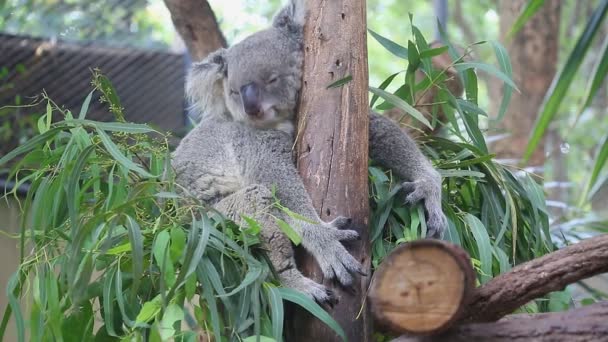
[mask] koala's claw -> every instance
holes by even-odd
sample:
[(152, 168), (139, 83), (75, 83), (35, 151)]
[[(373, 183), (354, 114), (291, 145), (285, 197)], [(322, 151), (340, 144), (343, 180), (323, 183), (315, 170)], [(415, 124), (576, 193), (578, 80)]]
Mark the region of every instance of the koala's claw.
[(429, 216), (427, 222), (427, 237), (439, 239), (443, 237), (443, 233), (444, 233), (448, 226), (447, 219), (441, 210), (440, 212), (434, 211), (431, 215), (431, 211), (427, 206), (427, 211), (429, 212)]
[(340, 241), (347, 241), (359, 239), (359, 235), (355, 230), (339, 229), (336, 227), (343, 227), (352, 220), (343, 217), (339, 217), (329, 223), (325, 223), (320, 226), (311, 227), (303, 237), (302, 244), (316, 259), (326, 279), (337, 279), (339, 283), (345, 286), (350, 286), (353, 282), (352, 273), (359, 273), (363, 272), (362, 266), (346, 249)]
[(406, 193), (405, 202), (408, 204), (413, 204), (423, 200), (427, 215), (427, 238), (441, 238), (444, 232), (447, 228), (447, 219), (444, 214), (441, 207), (441, 186), (435, 187), (433, 182), (422, 180), (417, 180), (412, 182), (406, 182), (402, 183), (402, 190)]

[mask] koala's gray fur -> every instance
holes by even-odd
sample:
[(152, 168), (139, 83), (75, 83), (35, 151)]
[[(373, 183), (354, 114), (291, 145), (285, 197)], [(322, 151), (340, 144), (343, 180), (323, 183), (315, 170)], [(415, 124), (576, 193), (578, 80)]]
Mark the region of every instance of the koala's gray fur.
[[(184, 138), (174, 153), (172, 162), (177, 174), (177, 181), (195, 196), (240, 224), (242, 214), (254, 218), (263, 226), (261, 237), (272, 263), (284, 285), (300, 290), (320, 302), (333, 301), (331, 291), (302, 275), (296, 268), (291, 243), (275, 223), (275, 217), (281, 218), (291, 225), (302, 238), (302, 246), (316, 258), (326, 278), (335, 278), (344, 285), (352, 284), (352, 272), (362, 273), (362, 266), (344, 247), (341, 242), (358, 238), (356, 231), (345, 229), (351, 221), (341, 216), (329, 223), (322, 222), (315, 210), (293, 163), (292, 152), (295, 110), (301, 84), (303, 53), (303, 28), (305, 13), (303, 0), (292, 1), (276, 15), (270, 28), (256, 33), (228, 49), (220, 49), (192, 67), (187, 80), (186, 91), (194, 111), (201, 119), (200, 123)], [(441, 178), (410, 138), (403, 133), (391, 120), (372, 112), (370, 116), (370, 157), (380, 164), (393, 170), (396, 175), (406, 181), (403, 186), (407, 193), (406, 202), (411, 203), (422, 200), (428, 214), (428, 236), (438, 237), (448, 224), (441, 208)], [(293, 218), (274, 207), (270, 189), (276, 186), (276, 195), (282, 205), (308, 218), (310, 222)]]

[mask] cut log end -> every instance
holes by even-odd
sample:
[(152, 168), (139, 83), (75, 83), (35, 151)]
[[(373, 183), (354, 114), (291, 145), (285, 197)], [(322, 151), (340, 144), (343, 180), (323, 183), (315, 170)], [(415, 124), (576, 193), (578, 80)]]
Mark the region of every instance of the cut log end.
[(371, 309), (379, 323), (396, 332), (421, 335), (439, 332), (449, 327), (452, 323), (460, 318), (474, 287), (474, 274), (468, 255), (458, 246), (440, 240), (419, 240), (399, 247), (384, 261), (376, 273), (369, 294)]

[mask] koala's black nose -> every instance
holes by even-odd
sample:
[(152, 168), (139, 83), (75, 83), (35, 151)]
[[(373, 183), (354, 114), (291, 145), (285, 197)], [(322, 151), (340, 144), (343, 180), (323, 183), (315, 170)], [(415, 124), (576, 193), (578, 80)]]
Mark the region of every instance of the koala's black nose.
[(240, 88), (240, 92), (245, 112), (249, 115), (254, 116), (258, 115), (261, 111), (261, 101), (260, 90), (258, 86), (254, 83), (250, 83), (245, 85)]

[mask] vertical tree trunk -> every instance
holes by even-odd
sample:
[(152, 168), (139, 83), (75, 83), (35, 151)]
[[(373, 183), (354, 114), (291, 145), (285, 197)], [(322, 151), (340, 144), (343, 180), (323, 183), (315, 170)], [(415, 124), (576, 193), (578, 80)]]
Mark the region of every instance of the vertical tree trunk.
[[(497, 141), (492, 148), (498, 157), (508, 159), (520, 159), (528, 143), (528, 138), (537, 116), (539, 108), (555, 74), (558, 55), (559, 27), (560, 19), (560, 0), (547, 0), (541, 8), (512, 39), (506, 37), (514, 22), (528, 2), (527, 0), (501, 0), (499, 4), (501, 42), (505, 43), (513, 66), (513, 78), (522, 93), (514, 93), (509, 108), (504, 119), (498, 126), (511, 135), (507, 138)], [(542, 166), (545, 160), (544, 145), (544, 140), (531, 158), (529, 164), (535, 166)], [(500, 87), (493, 87), (491, 99), (498, 102), (502, 97)], [(498, 104), (494, 102), (492, 108), (498, 108)]]
[[(323, 220), (328, 221), (340, 215), (351, 217), (354, 223), (352, 228), (360, 232), (361, 242), (352, 245), (349, 251), (365, 265), (369, 275), (370, 249), (367, 226), (369, 213), (368, 202), (368, 77), (366, 35), (366, 0), (308, 0), (308, 17), (305, 29), (305, 54), (303, 84), (299, 110), (299, 121), (297, 137), (298, 168), (316, 209)], [(362, 309), (369, 279), (356, 274), (352, 291), (336, 288), (334, 283), (323, 279), (322, 274), (313, 258), (300, 254), (299, 266), (306, 275), (333, 288), (340, 302), (329, 311), (345, 330), (349, 341), (370, 341), (370, 317), (366, 308)], [(299, 311), (293, 321), (296, 334), (291, 341), (339, 341), (338, 337), (321, 322)], [(327, 88), (331, 83), (352, 75), (352, 80), (341, 87)]]
[(201, 60), (210, 53), (222, 47), (226, 47), (227, 43), (220, 29), (213, 11), (206, 0), (164, 0), (166, 5), (171, 14), (172, 20), (176, 29), (184, 41), (188, 49), (193, 60), (197, 61)]

